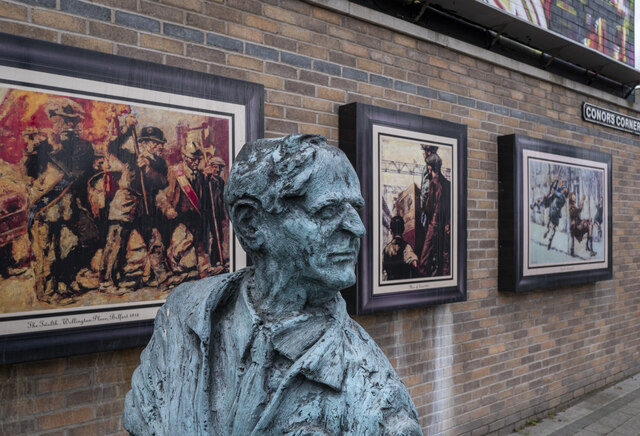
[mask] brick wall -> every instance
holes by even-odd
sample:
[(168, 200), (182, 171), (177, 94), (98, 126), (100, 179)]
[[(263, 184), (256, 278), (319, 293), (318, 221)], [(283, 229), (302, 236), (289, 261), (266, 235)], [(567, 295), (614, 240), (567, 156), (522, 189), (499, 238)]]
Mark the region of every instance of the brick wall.
[[(92, 3), (75, 0), (0, 0), (0, 31), (261, 83), (265, 85), (266, 135), (275, 136), (298, 132), (321, 133), (338, 144), (338, 106), (356, 101), (468, 124), (468, 302), (385, 313), (357, 318), (384, 350), (411, 391), (426, 434), (469, 435), (509, 433), (530, 417), (548, 413), (589, 392), (640, 371), (640, 317), (637, 313), (640, 305), (640, 228), (636, 211), (640, 208), (640, 190), (635, 182), (640, 169), (640, 142), (635, 136), (581, 122), (580, 107), (583, 100), (637, 117), (636, 106), (549, 74), (518, 67), (515, 63), (478, 50), (460, 52), (446, 46), (446, 37), (433, 42), (362, 20), (296, 0), (163, 0), (99, 0)], [(613, 154), (614, 281), (514, 295), (497, 292), (497, 135), (519, 133)], [(122, 401), (141, 350), (136, 349), (0, 367), (0, 434), (119, 434)]]

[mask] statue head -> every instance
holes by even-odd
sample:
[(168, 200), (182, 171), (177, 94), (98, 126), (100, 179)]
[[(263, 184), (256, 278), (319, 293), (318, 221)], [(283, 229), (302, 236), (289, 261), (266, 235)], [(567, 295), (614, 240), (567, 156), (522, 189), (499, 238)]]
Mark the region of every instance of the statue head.
[(225, 205), (240, 243), (258, 268), (273, 268), (275, 273), (294, 276), (297, 283), (323, 299), (356, 282), (354, 268), (364, 230), (358, 211), (364, 203), (355, 171), (342, 151), (328, 144), (323, 136), (302, 134), (273, 139), (262, 139), (246, 144), (239, 153), (231, 169), (224, 193)]

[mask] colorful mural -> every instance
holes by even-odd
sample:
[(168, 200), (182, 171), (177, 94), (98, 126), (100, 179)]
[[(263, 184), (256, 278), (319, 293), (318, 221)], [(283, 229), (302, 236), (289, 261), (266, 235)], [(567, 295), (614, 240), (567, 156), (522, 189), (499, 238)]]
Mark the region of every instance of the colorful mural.
[(40, 90), (0, 87), (0, 313), (161, 300), (179, 283), (229, 271), (230, 228), (222, 203), (222, 195), (230, 158), (230, 123), (229, 118), (140, 104), (132, 104), (44, 92)]
[(634, 19), (634, 0), (593, 0), (589, 1), (579, 0), (482, 0), (486, 3), (497, 7), (543, 28), (548, 29), (594, 49), (624, 63), (634, 65), (633, 25)]

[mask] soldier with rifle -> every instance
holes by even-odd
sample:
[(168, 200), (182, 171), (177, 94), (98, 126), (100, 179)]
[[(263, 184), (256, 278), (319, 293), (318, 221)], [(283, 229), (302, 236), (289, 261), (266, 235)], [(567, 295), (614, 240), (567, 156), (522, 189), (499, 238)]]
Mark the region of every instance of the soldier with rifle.
[(32, 180), (28, 187), (30, 208), (27, 218), (27, 224), (35, 255), (36, 293), (38, 300), (51, 303), (60, 303), (62, 299), (72, 296), (73, 292), (69, 288), (79, 270), (86, 265), (97, 247), (98, 232), (89, 211), (90, 207), (86, 190), (87, 182), (93, 174), (94, 150), (92, 144), (80, 136), (81, 126), (85, 116), (83, 106), (68, 98), (56, 98), (49, 101), (44, 108), (53, 128), (45, 134), (34, 135), (33, 140), (27, 142), (25, 166), (27, 174)]

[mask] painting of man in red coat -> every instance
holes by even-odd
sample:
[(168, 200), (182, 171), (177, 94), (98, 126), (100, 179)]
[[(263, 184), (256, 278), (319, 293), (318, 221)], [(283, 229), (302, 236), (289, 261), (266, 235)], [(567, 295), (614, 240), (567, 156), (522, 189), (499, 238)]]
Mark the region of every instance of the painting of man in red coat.
[(422, 209), (426, 219), (425, 226), (425, 241), (419, 259), (419, 266), (420, 274), (425, 277), (448, 276), (450, 269), (450, 252), (451, 190), (451, 184), (441, 172), (442, 160), (437, 154), (430, 154), (426, 160), (427, 170), (431, 175), (428, 192)]

